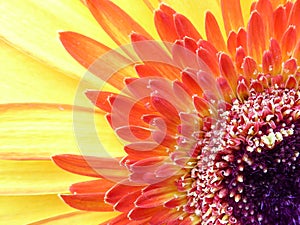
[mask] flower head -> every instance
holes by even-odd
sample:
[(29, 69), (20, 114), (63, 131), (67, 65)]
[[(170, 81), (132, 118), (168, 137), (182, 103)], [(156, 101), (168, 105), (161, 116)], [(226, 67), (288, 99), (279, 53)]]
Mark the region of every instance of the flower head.
[(124, 141), (124, 150), (127, 155), (122, 158), (110, 158), (97, 156), (59, 155), (53, 157), (54, 162), (65, 170), (98, 179), (82, 183), (73, 184), (70, 189), (71, 194), (63, 194), (61, 199), (74, 208), (91, 211), (119, 211), (120, 215), (105, 223), (112, 224), (275, 224), (299, 224), (300, 219), (299, 139), (300, 94), (298, 86), (300, 53), (300, 1), (281, 1), (259, 0), (251, 5), (251, 14), (246, 20), (239, 0), (220, 0), (223, 24), (219, 23), (214, 14), (208, 11), (205, 15), (205, 33), (200, 33), (188, 18), (172, 9), (169, 5), (162, 3), (154, 14), (155, 27), (162, 42), (157, 41), (119, 7), (110, 1), (102, 0), (88, 0), (84, 2), (99, 23), (120, 48), (117, 52), (90, 38), (74, 32), (61, 32), (60, 39), (66, 49), (74, 58), (91, 72), (119, 90), (115, 92), (94, 90), (87, 90), (86, 95), (96, 107), (107, 113), (106, 118), (118, 137)]

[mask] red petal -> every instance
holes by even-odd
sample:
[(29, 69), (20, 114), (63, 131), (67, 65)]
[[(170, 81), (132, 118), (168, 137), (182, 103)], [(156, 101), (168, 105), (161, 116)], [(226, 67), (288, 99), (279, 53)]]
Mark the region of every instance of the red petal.
[(139, 190), (140, 191), (133, 192), (126, 195), (122, 198), (114, 205), (114, 209), (121, 212), (127, 212), (134, 208), (135, 207), (135, 203), (134, 203), (139, 196), (141, 195), (141, 191)]
[[(273, 28), (274, 24), (273, 19), (273, 9), (270, 0), (259, 0), (256, 5), (256, 9), (261, 16), (264, 23), (266, 38), (267, 38), (266, 40), (273, 36)], [(278, 26), (277, 24), (276, 26)]]
[(195, 40), (196, 40), (203, 39), (197, 30), (189, 20), (183, 15), (176, 13), (174, 16), (175, 26), (178, 36), (182, 39), (187, 36)]
[(114, 185), (116, 183), (103, 179), (99, 179), (101, 180), (95, 180), (77, 183), (71, 185), (70, 190), (72, 194), (81, 194), (100, 193), (104, 193)]
[(297, 33), (297, 39), (299, 39), (300, 35), (300, 1), (298, 0), (293, 4), (289, 18), (289, 22), (287, 23), (290, 25), (294, 25), (296, 27)]
[(125, 214), (122, 214), (110, 220), (100, 224), (101, 225), (136, 225), (147, 224), (147, 220), (137, 221), (133, 221), (128, 218), (127, 213), (123, 213)]
[(161, 39), (162, 40), (168, 42), (173, 43), (178, 37), (175, 26), (173, 18), (173, 14), (177, 13), (176, 12), (168, 6), (164, 4), (161, 4), (160, 9), (156, 10), (155, 13), (154, 17), (155, 23), (156, 28)]
[(243, 73), (243, 63), (246, 56), (246, 53), (244, 49), (241, 46), (237, 48), (235, 58), (236, 66), (239, 73)]
[(59, 37), (62, 43), (68, 52), (81, 64), (85, 67), (87, 68), (92, 64), (103, 54), (109, 51), (111, 49), (106, 46), (92, 39), (80, 34), (73, 32), (61, 32)]
[(80, 210), (95, 211), (103, 211), (101, 212), (113, 211), (113, 206), (109, 205), (104, 202), (104, 194), (78, 194), (74, 195), (61, 195), (61, 197), (66, 203), (72, 207)]
[[(168, 64), (172, 64), (172, 60), (171, 59), (167, 53), (162, 47), (164, 47), (159, 43), (157, 42), (152, 39), (149, 39), (138, 33), (134, 32), (130, 34), (130, 38), (135, 51), (138, 55), (142, 61), (146, 62), (151, 61), (164, 63)], [(170, 46), (171, 48), (171, 43)]]
[(227, 42), (227, 48), (230, 54), (233, 56), (236, 54), (237, 42), (237, 34), (235, 32), (231, 31), (229, 34)]
[(132, 31), (140, 33), (149, 38), (151, 38), (149, 34), (136, 22), (127, 14), (119, 7), (112, 2), (108, 0), (87, 0), (87, 4), (90, 10), (98, 22), (111, 38), (119, 45), (126, 44), (124, 43), (129, 43), (129, 36)]
[(298, 61), (296, 62), (300, 62), (300, 41), (298, 41), (295, 48), (293, 55), (293, 57)]
[(197, 54), (200, 59), (209, 67), (212, 73), (216, 76), (219, 74), (219, 68), (217, 58), (215, 54), (212, 54), (207, 50), (201, 47), (197, 50)]
[(247, 51), (247, 31), (246, 33), (245, 29), (242, 28), (238, 31), (237, 36), (237, 47), (242, 46), (242, 47), (245, 51), (246, 53)]
[(236, 90), (237, 82), (237, 73), (234, 66), (232, 61), (230, 57), (224, 53), (221, 53), (219, 59), (220, 70), (222, 75), (226, 78), (231, 87), (234, 91)]
[(282, 64), (282, 56), (280, 46), (276, 40), (275, 39), (271, 39), (270, 46), (270, 50), (272, 54), (273, 58), (273, 73), (276, 74), (280, 73), (281, 72)]
[(182, 195), (184, 196), (178, 197), (176, 197), (168, 201), (164, 204), (165, 207), (170, 208), (170, 209), (175, 208), (179, 206), (183, 206), (186, 200), (186, 196)]
[(290, 75), (294, 74), (297, 70), (297, 61), (294, 59), (292, 58), (288, 60), (284, 63), (283, 70), (283, 74), (286, 75)]
[(244, 61), (242, 65), (244, 73), (244, 76), (248, 79), (246, 80), (250, 80), (250, 78), (255, 78), (257, 75), (257, 65), (255, 61), (255, 60), (250, 57), (246, 57), (245, 56)]
[(217, 82), (218, 86), (222, 93), (222, 97), (223, 97), (225, 101), (231, 103), (232, 101), (233, 98), (234, 100), (235, 95), (232, 89), (228, 83), (227, 78), (226, 80), (223, 76), (217, 78)]
[(158, 208), (151, 208), (147, 209), (143, 208), (136, 208), (132, 209), (129, 213), (128, 216), (131, 220), (141, 220), (146, 219), (153, 216), (154, 215), (162, 209)]
[(138, 64), (139, 65), (135, 65), (135, 69), (140, 78), (147, 77), (155, 76), (158, 77), (162, 77), (162, 76), (157, 70), (152, 67), (148, 65)]
[[(179, 212), (175, 210), (167, 209), (162, 209), (153, 215), (150, 222), (152, 223), (150, 224), (160, 225), (165, 224), (172, 225), (179, 224), (178, 221), (172, 221), (173, 219), (177, 219), (179, 216), (181, 212), (179, 210)], [(170, 222), (171, 221), (173, 222)]]
[(211, 42), (218, 51), (226, 51), (226, 45), (222, 34), (218, 24), (217, 21), (214, 16), (211, 12), (207, 12), (206, 14), (205, 23), (205, 28), (207, 39), (210, 43)]
[(91, 90), (87, 90), (85, 93), (86, 95), (93, 104), (99, 108), (107, 112), (111, 112), (111, 105), (109, 99), (110, 98), (114, 96), (117, 96), (117, 94), (109, 92), (99, 91)]
[(290, 75), (287, 80), (285, 86), (285, 88), (292, 89), (296, 89), (297, 87), (297, 81), (294, 76)]
[[(95, 75), (119, 89), (121, 89), (124, 87), (123, 80), (127, 75), (129, 77), (133, 75), (129, 73), (127, 74), (123, 71), (125, 74), (121, 73), (117, 73), (113, 76), (110, 75), (116, 72), (115, 66), (118, 70), (120, 65), (131, 65), (131, 61), (118, 53), (110, 49), (104, 45), (92, 39), (77, 33), (71, 32), (61, 32), (60, 35), (60, 39), (62, 43), (71, 56), (75, 59), (82, 65)], [(110, 61), (105, 63), (101, 60), (101, 56), (110, 50), (110, 55), (109, 59)]]
[(123, 127), (119, 127), (115, 130), (118, 136), (123, 139), (127, 141), (132, 142), (143, 141), (147, 139), (151, 136), (151, 132), (150, 130), (140, 126), (121, 126)]
[(165, 117), (177, 124), (179, 122), (179, 118), (177, 109), (167, 100), (163, 98), (156, 96), (152, 96), (151, 98), (151, 102), (154, 107), (155, 107), (157, 111), (163, 115)]
[(284, 61), (291, 57), (295, 48), (297, 41), (297, 35), (295, 26), (291, 25), (290, 25), (283, 35), (283, 36), (281, 40), (281, 48), (282, 52), (283, 60)]
[(125, 196), (127, 195), (135, 192), (141, 190), (142, 186), (137, 186), (134, 184), (130, 185), (130, 183), (128, 183), (128, 185), (120, 183), (116, 184), (111, 188), (111, 189), (107, 191), (105, 197), (105, 201), (114, 205), (115, 204), (121, 199)]
[(193, 72), (189, 70), (186, 70), (182, 71), (182, 81), (185, 86), (188, 87), (189, 92), (191, 96), (195, 94), (198, 94), (196, 95), (200, 96), (202, 95), (202, 91), (198, 83), (197, 84), (197, 79), (195, 74), (193, 74)]
[(261, 63), (262, 59), (262, 54), (263, 52), (266, 48), (266, 37), (264, 27), (263, 20), (260, 14), (256, 11), (253, 11), (251, 15), (248, 26), (248, 38), (247, 36), (248, 42), (248, 46), (247, 46), (249, 53), (249, 55), (253, 57), (257, 62)]
[(263, 71), (263, 72), (267, 74), (268, 73), (273, 73), (274, 63), (273, 56), (271, 52), (269, 51), (265, 51), (263, 55), (262, 65)]
[(238, 97), (242, 102), (247, 99), (249, 95), (249, 91), (247, 85), (246, 86), (245, 82), (242, 81), (241, 83), (240, 81), (237, 87), (237, 93)]
[(204, 99), (198, 96), (193, 96), (193, 101), (195, 109), (196, 109), (201, 117), (211, 116), (210, 115), (209, 109), (210, 107), (208, 101), (207, 101)]
[(237, 32), (239, 28), (244, 26), (242, 13), (240, 4), (240, 0), (221, 0), (222, 15), (223, 17), (226, 33), (229, 34), (230, 30), (231, 32), (232, 30)]
[(274, 20), (274, 38), (278, 41), (280, 41), (285, 30), (286, 30), (287, 24), (287, 19), (286, 10), (281, 6), (275, 10), (273, 14)]
[(57, 155), (52, 157), (53, 161), (60, 167), (63, 169), (73, 173), (87, 176), (96, 177), (102, 177), (109, 178), (112, 180), (124, 180), (128, 175), (128, 171), (124, 168), (119, 165), (119, 161), (115, 159), (111, 158), (101, 158), (97, 157), (85, 156), (73, 155), (66, 154), (62, 155)]

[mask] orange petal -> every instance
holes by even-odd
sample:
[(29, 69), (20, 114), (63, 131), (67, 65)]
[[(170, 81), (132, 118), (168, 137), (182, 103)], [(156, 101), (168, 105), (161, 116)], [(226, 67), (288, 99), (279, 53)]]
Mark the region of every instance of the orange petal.
[(116, 181), (125, 179), (128, 175), (128, 171), (124, 168), (120, 166), (118, 160), (111, 158), (103, 158), (87, 156), (70, 155), (64, 154), (66, 155), (57, 155), (52, 157), (54, 162), (60, 167), (65, 170), (73, 173), (88, 176), (100, 178), (104, 177)]
[(297, 39), (299, 39), (300, 35), (300, 1), (298, 0), (293, 4), (289, 18), (289, 20), (288, 24), (290, 25), (294, 25), (296, 27), (297, 33)]
[(293, 53), (293, 57), (299, 62), (300, 62), (300, 41), (298, 41), (295, 48)]
[(226, 45), (224, 39), (217, 21), (214, 16), (211, 12), (207, 12), (206, 14), (205, 21), (205, 27), (207, 40), (213, 44), (215, 48), (219, 51), (226, 51)]
[(250, 57), (245, 57), (243, 62), (242, 67), (244, 72), (244, 76), (249, 80), (254, 77), (254, 79), (257, 75), (257, 65), (255, 60)]
[(155, 96), (152, 96), (151, 101), (151, 102), (158, 112), (162, 114), (162, 115), (175, 123), (178, 123), (179, 121), (178, 111), (176, 109), (169, 101), (163, 98)]
[[(272, 5), (270, 0), (259, 0), (256, 5), (256, 9), (261, 16), (262, 16), (262, 20), (263, 20), (266, 37), (266, 40), (273, 36), (273, 30), (274, 26), (273, 17), (273, 10)], [(276, 28), (278, 25), (279, 24), (276, 24)]]
[(261, 63), (263, 51), (266, 49), (266, 38), (265, 34), (264, 25), (261, 15), (256, 11), (253, 11), (251, 15), (250, 20), (248, 26), (248, 37), (247, 35), (248, 44), (247, 48), (249, 52), (249, 55), (255, 59), (258, 63)]
[(84, 194), (64, 195), (60, 195), (60, 196), (68, 205), (72, 207), (80, 210), (93, 211), (106, 212), (113, 211), (113, 207), (110, 205), (104, 202), (104, 196), (105, 194), (96, 193), (94, 194)]
[(237, 36), (237, 44), (238, 48), (240, 46), (242, 46), (246, 53), (247, 51), (247, 31), (246, 33), (245, 29), (242, 28), (238, 31)]
[(147, 139), (151, 136), (151, 131), (148, 129), (144, 127), (138, 126), (121, 126), (123, 127), (119, 127), (115, 130), (118, 136), (124, 140), (131, 142), (143, 141)]
[(87, 0), (87, 4), (92, 13), (98, 22), (102, 27), (115, 42), (119, 45), (125, 44), (130, 42), (129, 36), (132, 31), (143, 34), (149, 38), (151, 38), (149, 34), (135, 21), (127, 14), (120, 8), (112, 2), (107, 0)]
[(249, 95), (249, 91), (247, 86), (243, 80), (241, 83), (240, 81), (237, 87), (237, 95), (241, 102), (242, 100), (242, 102), (247, 99)]
[(263, 72), (267, 74), (268, 73), (273, 73), (274, 63), (273, 56), (271, 52), (269, 51), (265, 51), (263, 55), (262, 64), (262, 66)]
[(138, 186), (135, 184), (131, 185), (127, 185), (119, 183), (117, 183), (109, 190), (107, 192), (105, 197), (105, 201), (111, 204), (116, 204), (121, 199), (125, 196), (127, 195), (135, 192), (141, 190), (142, 186)]
[(168, 187), (159, 187), (151, 190), (145, 191), (143, 191), (142, 195), (138, 198), (137, 199), (135, 203), (137, 207), (146, 208), (151, 208), (159, 206), (166, 202), (174, 197), (174, 195), (173, 190)]
[(297, 38), (296, 27), (292, 25), (290, 25), (283, 35), (282, 39), (281, 40), (281, 48), (283, 60), (284, 61), (291, 57), (295, 48), (297, 42)]
[(276, 74), (281, 72), (282, 62), (282, 55), (279, 43), (275, 39), (271, 39), (270, 44), (270, 50), (273, 56), (273, 65), (274, 63), (273, 69), (273, 73)]
[(141, 195), (141, 190), (124, 195), (124, 197), (119, 200), (114, 206), (114, 209), (121, 212), (127, 212), (134, 208), (135, 206), (135, 202), (137, 198)]
[(227, 35), (228, 35), (231, 30), (232, 32), (232, 30), (237, 32), (239, 28), (244, 26), (243, 16), (242, 13), (240, 4), (240, 0), (221, 0), (221, 4), (222, 14), (224, 22), (225, 28)]
[(133, 209), (129, 212), (128, 217), (133, 220), (139, 220), (146, 219), (152, 216), (153, 215), (154, 215), (162, 209), (158, 208), (151, 208), (147, 209), (141, 208), (135, 208)]
[(228, 36), (227, 44), (227, 48), (230, 54), (233, 56), (236, 54), (237, 42), (237, 34), (233, 31), (231, 31)]
[(187, 19), (184, 15), (176, 13), (174, 16), (175, 27), (179, 38), (183, 39), (186, 36), (196, 40), (202, 39), (201, 35), (199, 33), (192, 23)]
[(109, 225), (107, 224), (112, 225), (139, 225), (143, 223), (147, 224), (147, 220), (141, 221), (142, 220), (137, 221), (133, 221), (130, 219), (128, 217), (126, 213), (120, 215), (115, 218), (105, 222), (106, 223), (102, 223), (99, 225)]
[(221, 53), (219, 57), (219, 62), (221, 74), (226, 78), (231, 87), (234, 91), (236, 90), (237, 82), (237, 74), (234, 66), (232, 61), (230, 57), (224, 53)]
[[(122, 89), (124, 86), (123, 80), (126, 76), (130, 77), (133, 75), (130, 72), (126, 74), (119, 73), (115, 76), (109, 77), (125, 65), (130, 65), (131, 61), (115, 51), (112, 50), (106, 46), (92, 39), (77, 33), (71, 32), (61, 32), (60, 35), (60, 39), (62, 43), (71, 56), (75, 59), (82, 65), (90, 70), (94, 74), (103, 80), (108, 82), (119, 89)], [(100, 58), (106, 52), (110, 51), (108, 58), (103, 59), (104, 61)]]
[(109, 189), (115, 184), (114, 182), (103, 179), (98, 179), (100, 180), (91, 180), (83, 182), (72, 184), (70, 188), (70, 192), (73, 194), (81, 194), (100, 193), (104, 193)]
[(287, 16), (286, 11), (282, 5), (275, 10), (273, 14), (274, 22), (274, 38), (278, 41), (280, 41), (283, 34), (286, 29), (287, 25), (287, 20), (288, 20)]
[(87, 90), (85, 93), (86, 95), (93, 104), (99, 108), (107, 112), (111, 112), (112, 109), (111, 106), (109, 99), (110, 98), (114, 96), (117, 96), (117, 94), (110, 92), (101, 91)]
[(177, 13), (176, 12), (168, 6), (164, 4), (161, 4), (160, 9), (156, 10), (155, 13), (154, 19), (156, 28), (161, 39), (162, 40), (168, 42), (173, 43), (178, 37), (175, 26), (173, 18), (173, 14)]
[(135, 69), (140, 78), (152, 76), (161, 77), (162, 75), (155, 69), (151, 66), (148, 65), (139, 64), (135, 65)]
[(193, 103), (195, 108), (198, 112), (201, 118), (202, 117), (206, 117), (211, 115), (209, 114), (211, 114), (209, 110), (210, 108), (209, 102), (204, 99), (199, 97), (200, 96), (194, 96), (193, 99)]

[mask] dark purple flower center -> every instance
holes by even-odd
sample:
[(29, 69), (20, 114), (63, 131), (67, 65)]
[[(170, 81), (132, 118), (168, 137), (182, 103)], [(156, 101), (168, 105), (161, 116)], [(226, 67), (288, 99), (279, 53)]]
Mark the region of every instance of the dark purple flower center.
[(194, 181), (191, 188), (187, 194), (188, 200), (185, 210), (191, 213), (196, 213), (200, 219), (200, 224), (230, 224), (273, 225), (300, 224), (300, 168), (299, 164), (300, 146), (300, 92), (292, 89), (269, 88), (260, 93), (252, 90), (247, 100), (242, 101), (234, 100), (231, 109), (226, 112), (221, 110), (220, 119), (212, 126), (211, 131), (207, 132), (204, 139), (199, 141), (201, 147), (197, 165), (191, 171), (191, 177)]

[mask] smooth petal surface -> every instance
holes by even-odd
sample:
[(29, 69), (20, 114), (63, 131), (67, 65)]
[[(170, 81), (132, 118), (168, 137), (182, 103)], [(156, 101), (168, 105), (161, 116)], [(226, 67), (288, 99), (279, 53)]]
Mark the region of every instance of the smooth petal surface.
[(73, 212), (60, 215), (46, 219), (38, 221), (39, 222), (30, 223), (30, 225), (54, 225), (52, 224), (59, 225), (73, 224), (80, 225), (97, 225), (102, 222), (114, 217), (118, 215), (120, 213), (112, 212), (105, 212), (97, 213), (99, 212), (95, 212), (75, 211), (77, 212)]
[(20, 161), (12, 160), (0, 160), (0, 195), (18, 195), (41, 194), (53, 194), (57, 193), (68, 192), (68, 188), (71, 183), (88, 180), (88, 178), (74, 174), (69, 173), (60, 169), (52, 162), (48, 160), (37, 160), (33, 161), (29, 160)]
[(34, 0), (24, 1), (13, 0), (11, 1), (2, 1), (0, 4), (0, 35), (6, 40), (32, 56), (48, 64), (72, 77), (80, 77), (86, 72), (80, 65), (76, 64), (60, 44), (58, 40), (58, 31), (66, 30), (70, 30), (81, 33), (96, 39), (101, 37), (101, 41), (110, 46), (115, 46), (113, 42), (107, 35), (98, 25), (86, 7), (79, 1), (68, 0), (56, 1), (47, 0), (45, 1)]
[(0, 99), (0, 103), (25, 102), (43, 102), (54, 103), (71, 104), (74, 102), (74, 98), (78, 83), (79, 80), (73, 79), (45, 64), (37, 60), (9, 45), (3, 41), (0, 41), (1, 50), (0, 53), (1, 67), (0, 80), (1, 78), (0, 87), (1, 92)]
[(0, 209), (1, 207), (0, 216), (1, 220), (0, 223), (1, 225), (14, 224), (27, 224), (46, 218), (66, 213), (73, 212), (75, 211), (61, 201), (58, 196), (53, 194), (54, 195), (39, 195), (17, 196), (0, 196)]
[[(52, 154), (67, 153), (80, 153), (78, 148), (77, 141), (82, 144), (82, 142), (89, 142), (90, 150), (97, 149), (97, 144), (92, 137), (99, 135), (103, 138), (102, 145), (109, 147), (107, 144), (115, 147), (110, 148), (110, 153), (116, 152), (115, 150), (119, 149), (117, 140), (110, 129), (103, 129), (109, 127), (102, 115), (98, 113), (97, 122), (90, 124), (87, 121), (94, 118), (94, 111), (83, 108), (76, 108), (76, 122), (78, 130), (74, 133), (73, 126), (73, 111), (72, 106), (68, 105), (40, 104), (2, 104), (0, 107), (0, 130), (2, 142), (0, 149), (0, 158), (5, 159), (48, 159)], [(91, 126), (99, 126), (98, 134), (92, 129)], [(75, 136), (76, 132), (81, 134), (79, 141)], [(83, 128), (84, 134), (80, 132)]]
[(98, 22), (111, 38), (119, 45), (125, 44), (129, 43), (129, 35), (132, 31), (140, 33), (144, 35), (148, 36), (148, 33), (133, 19), (127, 14), (118, 6), (110, 1), (106, 0), (86, 0), (87, 4), (90, 10)]
[[(207, 10), (211, 11), (215, 16), (216, 14), (216, 19), (220, 22), (222, 21), (222, 17), (221, 10), (219, 6), (219, 0), (206, 1), (200, 0), (189, 1), (187, 5), (187, 1), (170, 0), (166, 0), (162, 2), (164, 2), (170, 5), (175, 11), (184, 15), (188, 18), (199, 32), (200, 34), (204, 36), (205, 32), (204, 25), (204, 19), (205, 13)], [(225, 31), (223, 28), (224, 33), (225, 35)]]

